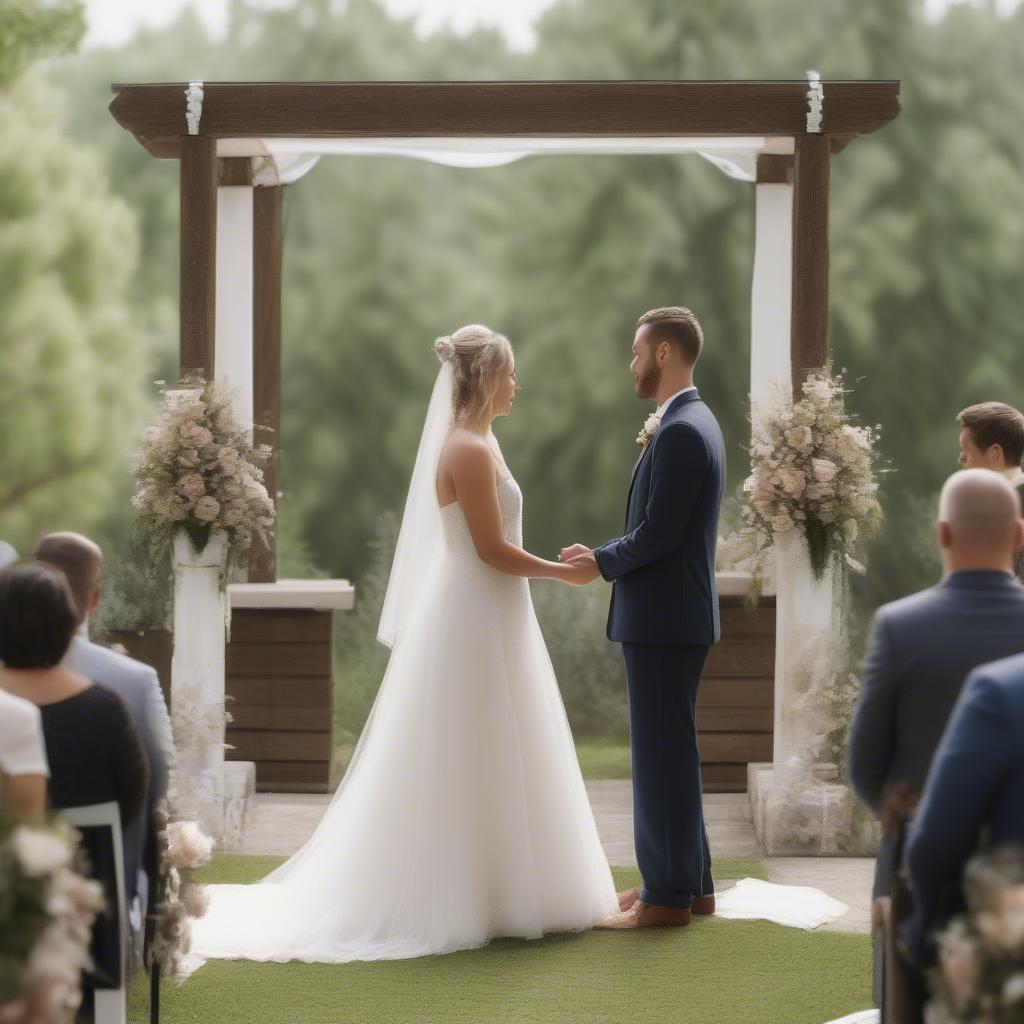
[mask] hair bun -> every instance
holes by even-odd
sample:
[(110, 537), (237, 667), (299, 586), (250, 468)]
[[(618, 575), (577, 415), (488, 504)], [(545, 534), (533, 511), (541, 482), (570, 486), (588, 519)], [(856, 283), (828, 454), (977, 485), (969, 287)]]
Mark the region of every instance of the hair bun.
[(446, 362), (451, 359), (454, 354), (455, 349), (454, 344), (449, 336), (443, 336), (436, 339), (434, 343), (434, 350), (437, 356), (442, 363)]

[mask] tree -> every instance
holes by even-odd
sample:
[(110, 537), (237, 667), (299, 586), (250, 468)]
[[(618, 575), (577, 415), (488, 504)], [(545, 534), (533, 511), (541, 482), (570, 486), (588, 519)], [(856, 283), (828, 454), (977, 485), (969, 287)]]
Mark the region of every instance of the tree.
[(77, 46), (85, 30), (84, 12), (80, 0), (54, 0), (48, 3), (43, 0), (6, 0), (0, 8), (0, 87), (8, 85), (16, 79), (32, 61), (44, 56), (72, 52)]
[(0, 534), (23, 550), (33, 544), (42, 528), (84, 528), (100, 516), (113, 496), (112, 478), (132, 453), (145, 349), (124, 299), (136, 252), (133, 217), (125, 203), (111, 197), (99, 160), (87, 147), (68, 141), (61, 115), (59, 94), (31, 71), (0, 91), (0, 121), (4, 126), (4, 145), (0, 150), (0, 279), (5, 283), (0, 293), (0, 427), (4, 453), (0, 490)]

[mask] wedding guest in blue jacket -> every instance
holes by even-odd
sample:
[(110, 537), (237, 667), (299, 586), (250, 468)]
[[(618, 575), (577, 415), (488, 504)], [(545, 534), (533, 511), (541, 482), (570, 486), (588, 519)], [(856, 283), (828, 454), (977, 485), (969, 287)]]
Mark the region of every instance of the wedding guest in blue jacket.
[[(876, 863), (873, 897), (889, 895), (900, 856), (903, 827), (924, 786), (931, 761), (968, 673), (981, 664), (1024, 651), (1024, 587), (1013, 577), (1014, 558), (1024, 536), (1015, 490), (1003, 476), (983, 468), (957, 472), (947, 481), (940, 498), (938, 540), (946, 572), (941, 583), (882, 607), (876, 613), (861, 675), (861, 688), (847, 741), (850, 779), (861, 801), (883, 821), (884, 833)], [(875, 1000), (882, 1005), (883, 934), (880, 920), (874, 926)]]
[(934, 960), (933, 930), (951, 913), (962, 908), (961, 882), (965, 864), (984, 842), (987, 847), (1024, 843), (1024, 654), (981, 666), (970, 675), (935, 758), (920, 805), (910, 827), (905, 851), (914, 908), (912, 917), (900, 927), (900, 935), (914, 959), (924, 965)]

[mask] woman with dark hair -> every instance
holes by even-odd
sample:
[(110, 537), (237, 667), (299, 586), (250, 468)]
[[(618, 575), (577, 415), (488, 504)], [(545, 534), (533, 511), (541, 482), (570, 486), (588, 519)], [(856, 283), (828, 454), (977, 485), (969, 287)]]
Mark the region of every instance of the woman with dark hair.
[(46, 751), (50, 771), (49, 806), (59, 809), (117, 800), (124, 826), (139, 813), (148, 783), (148, 764), (132, 720), (121, 699), (106, 688), (60, 666), (77, 626), (77, 612), (66, 578), (59, 570), (34, 560), (20, 560), (0, 572), (0, 688), (39, 707)]
[[(119, 806), (122, 829), (140, 813), (147, 790), (149, 770), (143, 747), (127, 708), (117, 694), (61, 665), (78, 624), (77, 608), (65, 575), (57, 568), (34, 560), (21, 560), (0, 570), (0, 689), (38, 706), (50, 772), (49, 805), (56, 810), (116, 801)], [(94, 925), (90, 947), (93, 968), (82, 980), (82, 1002), (75, 1020), (91, 1021), (95, 988), (119, 988), (125, 975), (120, 940), (126, 924), (105, 913)], [(103, 884), (108, 908), (116, 905), (114, 852), (106, 829), (82, 828), (80, 841), (93, 875)]]

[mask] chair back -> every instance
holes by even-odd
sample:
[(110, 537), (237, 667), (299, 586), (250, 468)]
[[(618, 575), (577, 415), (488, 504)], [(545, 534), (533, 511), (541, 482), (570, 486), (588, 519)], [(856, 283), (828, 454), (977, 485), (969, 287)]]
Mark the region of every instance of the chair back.
[(91, 875), (103, 886), (107, 908), (94, 925), (91, 948), (94, 969), (85, 978), (87, 986), (93, 990), (95, 1024), (127, 1024), (126, 986), (127, 918), (123, 841), (119, 808), (116, 802), (112, 802), (62, 809), (58, 813), (65, 821), (79, 831), (82, 837), (81, 844), (89, 860)]

